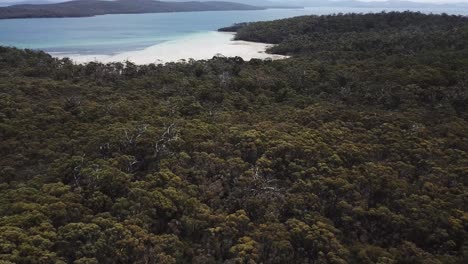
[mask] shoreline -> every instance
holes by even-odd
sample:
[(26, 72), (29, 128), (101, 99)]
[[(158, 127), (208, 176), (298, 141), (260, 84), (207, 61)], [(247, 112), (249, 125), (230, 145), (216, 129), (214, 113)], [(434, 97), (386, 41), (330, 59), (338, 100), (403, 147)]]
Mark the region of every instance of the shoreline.
[(196, 33), (173, 40), (168, 41), (139, 50), (130, 51), (119, 53), (112, 55), (90, 55), (49, 52), (54, 57), (63, 58), (68, 57), (76, 63), (81, 64), (92, 62), (100, 62), (105, 63), (129, 61), (138, 65), (148, 64), (152, 63), (161, 64), (172, 62), (178, 62), (191, 59), (198, 60), (206, 60), (221, 55), (227, 57), (240, 57), (245, 60), (256, 59), (271, 59), (275, 60), (289, 58), (286, 56), (266, 53), (266, 51), (272, 44), (233, 40), (235, 33), (231, 32), (227, 32), (207, 31), (209, 32)]

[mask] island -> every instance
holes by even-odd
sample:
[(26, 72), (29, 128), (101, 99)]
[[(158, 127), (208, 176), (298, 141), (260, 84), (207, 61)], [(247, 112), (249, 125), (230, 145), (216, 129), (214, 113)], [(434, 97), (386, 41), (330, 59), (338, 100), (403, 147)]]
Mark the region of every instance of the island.
[(98, 0), (76, 0), (66, 2), (51, 4), (30, 4), (16, 5), (5, 7), (0, 7), (0, 19), (27, 18), (42, 18), (65, 17), (85, 17), (109, 14), (129, 14), (152, 13), (179, 12), (206, 11), (241, 10), (261, 10), (266, 8), (244, 4), (231, 2), (215, 1), (198, 2), (194, 1), (188, 2), (169, 2), (149, 0), (118, 0), (114, 1)]

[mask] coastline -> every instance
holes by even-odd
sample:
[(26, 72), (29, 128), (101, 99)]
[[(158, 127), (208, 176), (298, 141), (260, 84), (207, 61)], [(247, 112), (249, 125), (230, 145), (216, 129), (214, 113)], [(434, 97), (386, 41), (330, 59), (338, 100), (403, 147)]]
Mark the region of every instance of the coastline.
[(265, 52), (273, 44), (260, 43), (244, 41), (237, 41), (233, 40), (235, 33), (225, 32), (208, 31), (210, 32), (197, 33), (155, 45), (139, 50), (124, 52), (112, 55), (89, 55), (75, 54), (51, 53), (52, 56), (60, 58), (68, 57), (76, 63), (82, 64), (95, 61), (104, 63), (129, 61), (139, 65), (154, 63), (160, 64), (192, 59), (197, 60), (205, 60), (210, 59), (217, 55), (232, 57), (238, 56), (245, 60), (256, 59), (281, 59), (288, 58), (287, 56), (271, 54)]

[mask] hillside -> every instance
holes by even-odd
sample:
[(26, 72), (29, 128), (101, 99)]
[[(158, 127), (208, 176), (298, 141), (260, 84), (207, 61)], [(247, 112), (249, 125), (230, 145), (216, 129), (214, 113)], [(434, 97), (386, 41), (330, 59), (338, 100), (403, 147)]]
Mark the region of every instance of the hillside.
[(75, 65), (68, 59), (56, 59), (42, 52), (0, 47), (0, 233), (0, 263), (196, 263), (353, 263), (452, 264), (465, 263), (468, 255), (466, 244), (468, 225), (467, 205), (468, 149), (468, 18), (443, 15), (426, 15), (408, 12), (361, 15), (310, 16), (237, 27), (240, 39), (261, 40), (279, 44), (271, 51), (293, 55), (289, 60), (265, 61), (218, 57), (205, 61), (139, 66), (129, 63)]
[[(409, 55), (414, 53), (419, 54), (436, 50), (440, 53), (446, 52), (451, 53), (452, 49), (462, 50), (467, 37), (468, 18), (461, 16), (429, 16), (419, 13), (408, 12), (402, 13), (387, 13), (361, 15), (317, 16), (307, 16), (266, 22), (250, 23), (242, 23), (220, 29), (220, 31), (236, 32), (236, 39), (250, 41), (277, 44), (268, 51), (270, 52), (285, 55), (299, 55), (303, 56), (329, 54), (344, 56), (376, 56), (400, 54)], [(380, 20), (375, 21), (376, 17)]]
[(237, 3), (217, 1), (197, 2), (168, 2), (149, 0), (119, 0), (115, 1), (93, 0), (77, 0), (67, 2), (52, 4), (28, 5), (18, 5), (6, 7), (0, 7), (0, 19), (23, 18), (69, 17), (82, 17), (109, 14), (126, 14), (149, 13), (176, 12), (205, 11), (234, 10), (257, 10), (263, 8)]

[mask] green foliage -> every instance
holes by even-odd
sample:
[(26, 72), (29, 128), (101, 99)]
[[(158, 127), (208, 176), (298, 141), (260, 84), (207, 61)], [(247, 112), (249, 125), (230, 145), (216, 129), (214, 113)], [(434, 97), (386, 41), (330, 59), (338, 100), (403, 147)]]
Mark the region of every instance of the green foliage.
[(289, 59), (278, 61), (244, 61), (239, 58), (216, 57), (210, 60), (139, 66), (129, 63), (75, 65), (68, 59), (55, 59), (44, 53), (0, 47), (0, 263), (345, 263), (465, 263), (468, 255), (466, 242), (468, 221), (466, 202), (468, 169), (468, 74), (466, 18), (408, 13), (385, 13), (369, 15), (343, 15), (300, 18), (239, 26), (238, 38), (280, 43), (270, 51), (294, 55)]

